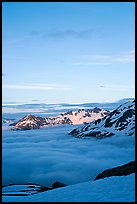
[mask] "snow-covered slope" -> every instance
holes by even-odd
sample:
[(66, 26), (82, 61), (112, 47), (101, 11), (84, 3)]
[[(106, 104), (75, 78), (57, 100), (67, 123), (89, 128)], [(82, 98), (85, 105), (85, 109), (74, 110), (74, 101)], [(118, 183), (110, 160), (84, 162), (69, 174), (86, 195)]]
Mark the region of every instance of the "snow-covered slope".
[(87, 136), (88, 137), (93, 136), (91, 137), (101, 138), (111, 136), (118, 134), (128, 135), (129, 136), (134, 134), (135, 128), (135, 101), (129, 101), (121, 105), (116, 109), (110, 113), (110, 114), (103, 118), (92, 122), (77, 129), (72, 130), (69, 134), (73, 135), (76, 137), (83, 137)]
[(9, 124), (13, 123), (15, 119), (11, 119), (3, 118), (2, 121), (2, 123)]
[(109, 114), (109, 111), (104, 110), (96, 107), (97, 108), (91, 109), (85, 109), (87, 110), (82, 109), (77, 111), (71, 111), (64, 113), (63, 113), (58, 116), (54, 117), (48, 117), (44, 118), (36, 116), (30, 114), (26, 116), (17, 122), (12, 128), (12, 130), (21, 130), (36, 129), (40, 128), (42, 126), (47, 126), (63, 124), (82, 124), (86, 122), (93, 121), (103, 117)]
[(132, 174), (131, 175), (118, 177), (111, 177), (95, 181), (91, 181), (77, 184), (64, 187), (47, 191), (40, 193), (32, 195), (26, 196), (3, 196), (2, 199), (3, 202), (135, 202), (135, 176), (136, 175)]
[(62, 121), (67, 121), (68, 119), (68, 124), (82, 124), (84, 123), (93, 121), (99, 119), (97, 118), (101, 118), (107, 115), (108, 115), (109, 111), (104, 110), (96, 107), (97, 108), (91, 109), (80, 109), (77, 111), (71, 111), (58, 115), (60, 116), (54, 117), (48, 117), (46, 118), (48, 123), (53, 125), (54, 124), (61, 124), (64, 122)]

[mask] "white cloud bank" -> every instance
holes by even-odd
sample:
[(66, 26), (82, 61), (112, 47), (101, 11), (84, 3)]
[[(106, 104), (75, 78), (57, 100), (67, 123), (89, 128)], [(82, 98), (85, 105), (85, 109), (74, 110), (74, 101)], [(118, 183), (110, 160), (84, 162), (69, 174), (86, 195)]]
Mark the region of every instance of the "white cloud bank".
[(4, 185), (12, 183), (13, 184), (22, 184), (30, 182), (45, 185), (50, 187), (54, 181), (59, 181), (69, 185), (92, 180), (101, 172), (106, 169), (121, 165), (135, 159), (134, 158), (134, 136), (128, 137), (118, 136), (100, 140), (96, 140), (95, 138), (87, 139), (83, 139), (75, 138), (67, 134), (75, 127), (73, 126), (66, 126), (54, 127), (36, 130), (22, 131), (17, 131), (3, 130), (2, 138), (2, 184)]
[(65, 87), (61, 85), (49, 84), (43, 84), (36, 83), (32, 84), (5, 84), (4, 83), (3, 88), (10, 89), (20, 89), (35, 90), (67, 90), (71, 89), (69, 87)]

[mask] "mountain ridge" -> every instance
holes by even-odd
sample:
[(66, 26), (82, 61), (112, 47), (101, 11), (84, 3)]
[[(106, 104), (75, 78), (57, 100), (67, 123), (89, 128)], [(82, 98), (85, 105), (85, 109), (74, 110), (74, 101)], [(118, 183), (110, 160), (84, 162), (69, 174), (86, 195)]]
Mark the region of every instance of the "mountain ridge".
[(75, 129), (74, 129), (68, 134), (71, 135), (72, 135), (76, 137), (88, 137), (93, 136), (91, 137), (101, 138), (105, 137), (112, 136), (118, 133), (124, 134), (129, 136), (134, 134), (135, 124), (135, 101), (133, 100), (134, 101), (129, 101), (122, 104), (116, 108), (116, 109), (106, 116), (102, 118), (87, 124), (82, 127)]
[(73, 125), (74, 124), (81, 124), (101, 118), (109, 114), (110, 112), (106, 110), (99, 108), (96, 107), (92, 109), (80, 109), (77, 111), (70, 111), (66, 112), (54, 117), (50, 117), (48, 116), (44, 118), (39, 116), (36, 116), (29, 114), (21, 119), (17, 123), (13, 124), (12, 130), (23, 130), (38, 129), (41, 127), (56, 125), (65, 124)]

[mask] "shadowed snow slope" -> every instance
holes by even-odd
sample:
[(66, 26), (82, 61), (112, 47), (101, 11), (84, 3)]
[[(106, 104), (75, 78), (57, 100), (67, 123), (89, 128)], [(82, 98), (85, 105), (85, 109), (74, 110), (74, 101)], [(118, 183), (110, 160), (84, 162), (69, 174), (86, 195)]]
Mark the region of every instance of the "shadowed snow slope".
[(134, 134), (135, 130), (135, 101), (129, 101), (121, 105), (116, 109), (113, 111), (108, 115), (107, 116), (87, 124), (77, 129), (72, 130), (69, 134), (73, 135), (76, 137), (86, 137), (84, 136), (91, 137), (101, 138), (111, 136), (118, 134), (130, 136)]
[(127, 176), (116, 177), (106, 178), (101, 180), (95, 181), (91, 181), (73, 185), (56, 189), (28, 196), (3, 196), (2, 202), (7, 202), (135, 202), (135, 176), (136, 175), (132, 174)]

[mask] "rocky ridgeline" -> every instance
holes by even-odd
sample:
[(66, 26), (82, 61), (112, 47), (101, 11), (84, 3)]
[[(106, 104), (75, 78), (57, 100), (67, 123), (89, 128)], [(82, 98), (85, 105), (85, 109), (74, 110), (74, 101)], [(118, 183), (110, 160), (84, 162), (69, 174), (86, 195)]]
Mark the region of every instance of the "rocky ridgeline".
[(26, 184), (10, 184), (2, 187), (2, 195), (11, 196), (27, 196), (35, 194), (49, 190), (53, 190), (53, 189), (67, 186), (67, 185), (58, 181), (57, 181), (53, 183), (51, 188), (41, 185), (37, 184), (30, 183)]
[(34, 129), (38, 129), (42, 126), (47, 124), (45, 118), (44, 118), (37, 116), (35, 116), (30, 114), (26, 116), (20, 120), (15, 124), (14, 125), (11, 129), (14, 130), (27, 130)]
[(83, 127), (72, 130), (69, 134), (74, 136), (77, 137), (91, 137), (102, 138), (112, 136), (118, 134), (126, 135), (130, 136), (134, 134), (135, 130), (135, 101), (128, 101), (120, 106), (105, 117), (99, 119), (85, 125)]
[(105, 177), (118, 176), (125, 176), (130, 174), (135, 173), (135, 161), (130, 161), (129, 163), (113, 168), (108, 169), (103, 171), (102, 173), (98, 174), (94, 180), (94, 181), (100, 179), (107, 178)]
[(105, 116), (109, 114), (109, 111), (104, 110), (99, 108), (95, 108), (93, 109), (89, 109), (85, 110), (83, 109), (76, 111), (71, 111), (64, 113), (60, 114), (59, 116), (53, 117), (48, 117), (44, 118), (36, 116), (30, 114), (26, 116), (20, 120), (15, 124), (13, 124), (12, 130), (22, 130), (39, 129), (40, 127), (64, 124), (70, 124), (68, 125), (78, 124), (82, 124), (87, 122), (96, 120)]

